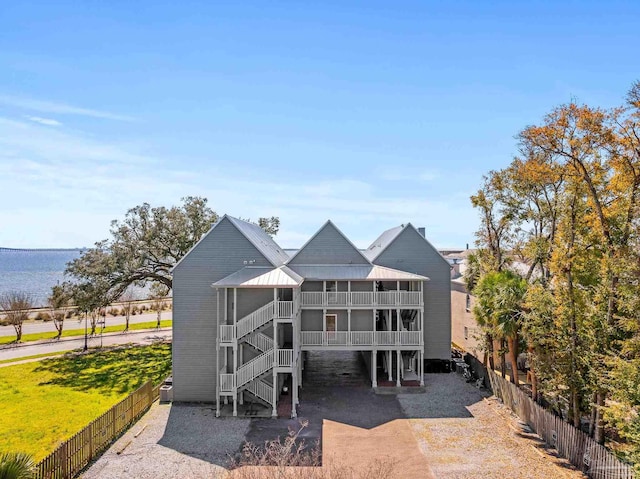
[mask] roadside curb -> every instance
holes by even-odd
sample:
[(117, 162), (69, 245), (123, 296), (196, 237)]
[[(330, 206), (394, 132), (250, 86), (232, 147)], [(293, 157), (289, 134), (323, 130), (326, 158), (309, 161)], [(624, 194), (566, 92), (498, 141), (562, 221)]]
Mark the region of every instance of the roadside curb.
[[(0, 346), (0, 351), (19, 348), (29, 346), (35, 346), (43, 344), (58, 344), (70, 341), (75, 341), (84, 337), (84, 335), (78, 335), (76, 336), (69, 336), (58, 339), (48, 339), (15, 343), (11, 343)], [(101, 336), (104, 337), (123, 336), (140, 333), (151, 332), (158, 332), (171, 331), (172, 327), (159, 328), (161, 329), (153, 328), (149, 329), (131, 330), (127, 332), (114, 332), (98, 335), (88, 336), (89, 339), (96, 339)]]

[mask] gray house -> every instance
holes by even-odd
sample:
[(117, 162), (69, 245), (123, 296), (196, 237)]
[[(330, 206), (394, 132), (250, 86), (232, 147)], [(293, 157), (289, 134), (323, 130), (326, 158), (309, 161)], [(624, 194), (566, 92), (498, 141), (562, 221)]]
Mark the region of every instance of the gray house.
[(173, 378), (174, 400), (189, 402), (215, 402), (218, 416), (223, 408), (235, 415), (246, 402), (267, 406), (275, 416), (281, 391), (285, 383), (291, 387), (291, 411), (295, 418), (307, 350), (361, 350), (369, 368), (373, 387), (377, 387), (379, 378), (399, 385), (412, 380), (422, 385), (425, 365), (449, 361), (451, 344), (450, 293), (450, 266), (419, 230), (408, 224), (385, 231), (368, 249), (361, 251), (329, 220), (301, 249), (289, 255), (257, 225), (224, 215), (174, 268), (173, 289)]

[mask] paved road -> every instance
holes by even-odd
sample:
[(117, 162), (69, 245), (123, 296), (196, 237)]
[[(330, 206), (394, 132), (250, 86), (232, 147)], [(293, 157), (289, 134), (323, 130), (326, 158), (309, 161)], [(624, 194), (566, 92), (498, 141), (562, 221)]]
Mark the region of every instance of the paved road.
[[(54, 333), (56, 330), (52, 321), (39, 321), (31, 320), (23, 323), (23, 334), (50, 332)], [(145, 322), (156, 321), (157, 317), (156, 312), (132, 316), (130, 318), (130, 324), (140, 323)], [(106, 326), (125, 325), (125, 318), (122, 316), (106, 316)], [(84, 321), (80, 321), (76, 319), (68, 319), (65, 323), (65, 329), (82, 329), (84, 326)], [(0, 326), (0, 336), (15, 336), (15, 331), (13, 326)], [(172, 318), (171, 311), (163, 311), (161, 318), (163, 320), (167, 320)]]
[[(46, 353), (53, 353), (83, 348), (84, 344), (84, 337), (76, 337), (59, 340), (41, 341), (19, 345), (5, 346), (0, 349), (0, 360), (14, 359)], [(140, 344), (140, 345), (149, 344), (159, 339), (170, 340), (172, 336), (172, 332), (170, 328), (166, 328), (159, 330), (152, 329), (126, 333), (112, 333), (103, 335), (102, 340), (102, 346), (108, 346), (131, 343)], [(101, 341), (100, 336), (96, 338), (90, 338), (88, 342), (89, 347), (99, 347)]]

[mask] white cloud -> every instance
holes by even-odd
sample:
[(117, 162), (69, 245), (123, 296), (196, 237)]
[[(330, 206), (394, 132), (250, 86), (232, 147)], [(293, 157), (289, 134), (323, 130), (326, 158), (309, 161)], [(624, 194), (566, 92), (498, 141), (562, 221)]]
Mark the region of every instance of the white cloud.
[(135, 120), (132, 117), (94, 109), (78, 107), (63, 103), (39, 100), (9, 95), (0, 95), (0, 104), (4, 104), (10, 106), (28, 110), (65, 115), (74, 115), (130, 122)]
[(25, 115), (26, 118), (33, 122), (48, 126), (60, 126), (63, 124), (62, 123), (56, 120), (52, 119), (35, 116), (29, 116)]
[(407, 222), (426, 227), (429, 240), (440, 246), (460, 246), (472, 241), (477, 218), (466, 197), (451, 195), (443, 199), (422, 188), (392, 186), (380, 180), (341, 176), (317, 179), (292, 170), (287, 176), (253, 168), (249, 171), (240, 165), (212, 163), (208, 166), (152, 157), (142, 148), (94, 138), (78, 132), (48, 128), (37, 123), (17, 121), (0, 117), (0, 204), (8, 206), (0, 209), (0, 224), (10, 224), (16, 227), (0, 229), (0, 246), (56, 247), (89, 245), (108, 236), (109, 220), (123, 217), (127, 209), (143, 202), (159, 205), (177, 204), (182, 196), (194, 195), (207, 196), (216, 212), (249, 218), (274, 215), (280, 217), (282, 227), (276, 241), (283, 247), (299, 247), (330, 217), (359, 247), (366, 247), (384, 229)]

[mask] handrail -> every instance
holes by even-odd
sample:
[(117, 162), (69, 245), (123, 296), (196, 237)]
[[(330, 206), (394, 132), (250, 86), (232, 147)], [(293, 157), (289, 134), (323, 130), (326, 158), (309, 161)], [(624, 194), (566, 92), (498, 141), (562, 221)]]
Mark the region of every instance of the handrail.
[(244, 364), (237, 370), (236, 377), (236, 387), (241, 387), (248, 382), (263, 374), (273, 367), (274, 349), (267, 351)]
[(266, 335), (260, 332), (255, 333), (255, 334), (247, 336), (246, 341), (249, 344), (260, 351), (263, 352), (273, 348), (273, 343), (274, 345), (273, 339)]
[(422, 331), (408, 331), (403, 331), (340, 331), (336, 332), (316, 331), (300, 331), (301, 346), (419, 346), (423, 345), (423, 338)]
[(257, 397), (272, 405), (273, 397), (273, 387), (267, 384), (260, 380), (258, 380), (249, 383), (246, 389)]
[(277, 367), (292, 367), (293, 363), (293, 349), (277, 349)]
[(237, 322), (236, 329), (237, 339), (240, 339), (250, 333), (272, 320), (274, 316), (274, 303), (273, 301), (244, 317)]

